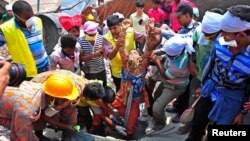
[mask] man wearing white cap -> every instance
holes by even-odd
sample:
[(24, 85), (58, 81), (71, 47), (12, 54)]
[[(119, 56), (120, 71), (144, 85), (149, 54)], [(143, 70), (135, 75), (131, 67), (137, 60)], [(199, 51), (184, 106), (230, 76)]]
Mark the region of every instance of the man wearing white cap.
[(14, 17), (12, 9), (12, 5), (6, 5), (5, 10), (6, 8), (7, 13), (2, 16), (1, 23), (3, 23), (13, 18)]
[(78, 40), (79, 44), (80, 42), (81, 50), (80, 60), (83, 61), (84, 61), (83, 67), (86, 68), (88, 68), (87, 71), (85, 70), (85, 78), (90, 79), (88, 80), (95, 79), (101, 80), (103, 81), (103, 85), (106, 86), (107, 84), (107, 80), (105, 67), (104, 60), (104, 49), (102, 45), (103, 43), (103, 36), (101, 35), (97, 32), (98, 25), (99, 24), (92, 21), (88, 21), (84, 23), (83, 30), (85, 34), (85, 36), (84, 37), (80, 37)]
[(185, 141), (196, 141), (201, 140), (202, 137), (207, 124), (210, 120), (218, 125), (227, 125), (237, 123), (241, 120), (243, 116), (241, 112), (245, 97), (248, 92), (246, 88), (250, 86), (249, 82), (250, 76), (250, 44), (244, 45), (244, 47), (242, 43), (250, 34), (250, 19), (248, 15), (250, 14), (250, 6), (244, 5), (238, 5), (229, 8), (227, 12), (223, 16), (221, 22), (222, 37), (217, 41), (215, 41), (214, 45), (211, 52), (211, 56), (204, 70), (202, 77), (202, 85), (201, 98), (197, 104), (194, 115), (193, 122), (192, 130), (187, 140)]
[(194, 52), (194, 48), (192, 46), (192, 39), (190, 38), (186, 38), (180, 37), (182, 36), (178, 34), (168, 40), (163, 46), (163, 48), (156, 50), (156, 54), (163, 51), (166, 53), (166, 60), (164, 66), (162, 66), (162, 63), (155, 57), (153, 57), (153, 60), (157, 66), (158, 70), (162, 77), (163, 77), (162, 82), (164, 86), (162, 94), (158, 97), (154, 103), (153, 108), (153, 112), (154, 124), (152, 128), (147, 128), (146, 131), (147, 134), (153, 133), (165, 127), (166, 123), (166, 118), (164, 110), (168, 103), (179, 96), (184, 93), (189, 83), (188, 59), (188, 55), (187, 52), (190, 53)]

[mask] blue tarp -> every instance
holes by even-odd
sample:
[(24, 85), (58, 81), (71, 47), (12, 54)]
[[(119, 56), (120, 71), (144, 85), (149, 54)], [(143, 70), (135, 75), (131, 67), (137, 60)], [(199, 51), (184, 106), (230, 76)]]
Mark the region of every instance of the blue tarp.
[[(72, 16), (78, 14), (80, 14), (86, 7), (94, 4), (95, 2), (95, 0), (61, 0), (61, 12), (65, 13)], [(68, 8), (72, 8), (69, 10), (64, 10)]]

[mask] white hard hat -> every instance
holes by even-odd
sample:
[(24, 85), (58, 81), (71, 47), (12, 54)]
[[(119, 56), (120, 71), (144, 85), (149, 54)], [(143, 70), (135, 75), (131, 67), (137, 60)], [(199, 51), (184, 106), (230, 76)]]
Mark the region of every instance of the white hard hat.
[(7, 11), (12, 11), (12, 5), (6, 5), (5, 8)]

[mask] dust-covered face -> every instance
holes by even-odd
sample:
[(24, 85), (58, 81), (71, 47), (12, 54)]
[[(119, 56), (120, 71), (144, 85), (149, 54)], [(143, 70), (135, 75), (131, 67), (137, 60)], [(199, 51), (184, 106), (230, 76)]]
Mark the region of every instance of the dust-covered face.
[(138, 51), (136, 50), (131, 50), (129, 53), (128, 60), (128, 64), (129, 66), (134, 68), (138, 66), (139, 64), (139, 60), (140, 56)]

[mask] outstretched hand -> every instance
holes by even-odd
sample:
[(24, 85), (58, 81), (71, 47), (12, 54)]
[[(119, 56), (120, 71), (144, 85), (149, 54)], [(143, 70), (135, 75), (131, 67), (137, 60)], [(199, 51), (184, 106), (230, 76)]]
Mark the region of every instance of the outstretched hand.
[(149, 30), (147, 39), (145, 40), (147, 40), (146, 43), (148, 50), (154, 50), (161, 42), (161, 36), (160, 35), (156, 35), (152, 33), (153, 31), (154, 30)]

